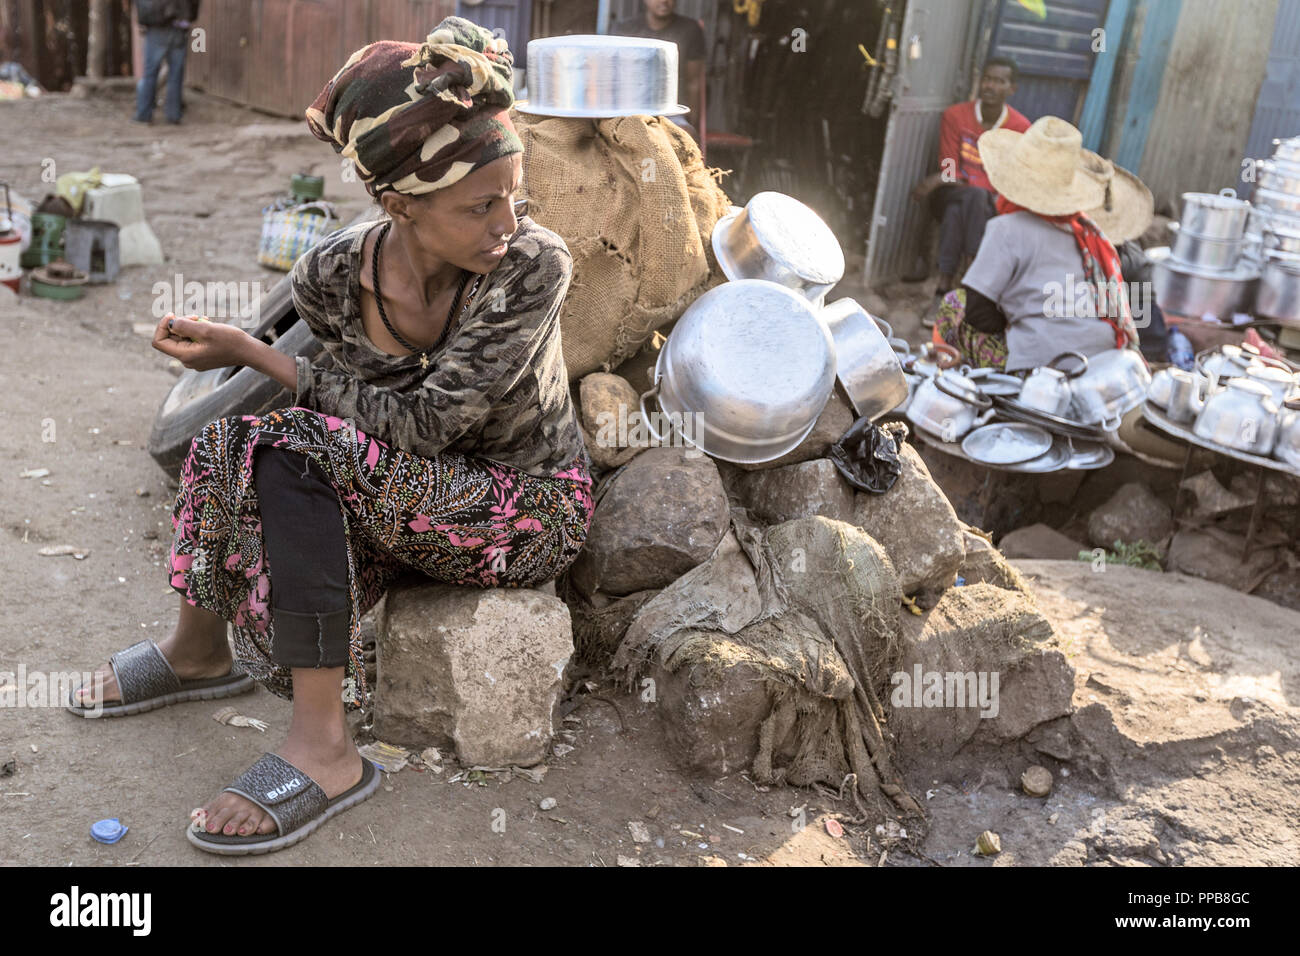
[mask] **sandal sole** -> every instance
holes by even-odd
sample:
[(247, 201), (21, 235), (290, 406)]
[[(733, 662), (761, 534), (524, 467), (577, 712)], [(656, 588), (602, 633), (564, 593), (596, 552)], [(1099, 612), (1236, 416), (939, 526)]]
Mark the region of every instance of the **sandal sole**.
[(184, 689), (168, 694), (129, 704), (106, 704), (99, 710), (83, 707), (74, 703), (76, 694), (80, 687), (71, 689), (65, 709), (78, 716), (88, 719), (107, 717), (125, 717), (147, 712), (173, 704), (194, 701), (212, 700), (241, 695), (252, 691), (257, 683), (245, 673), (238, 681), (206, 687)]
[[(192, 827), (186, 827), (187, 840), (203, 851), (224, 856), (261, 855), (287, 848), (299, 843), (334, 816), (370, 798), (378, 789), (381, 779), (381, 772), (369, 761), (365, 761), (369, 771), (363, 771), (362, 779), (350, 790), (335, 798), (318, 817), (289, 834), (269, 840), (253, 843), (219, 843), (197, 836)], [(367, 773), (374, 774), (367, 780)]]

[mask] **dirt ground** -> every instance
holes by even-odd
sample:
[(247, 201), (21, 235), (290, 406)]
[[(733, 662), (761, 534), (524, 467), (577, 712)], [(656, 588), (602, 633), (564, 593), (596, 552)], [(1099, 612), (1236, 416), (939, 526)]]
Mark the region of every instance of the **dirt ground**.
[[(192, 849), (182, 833), (189, 813), (280, 740), (288, 725), (289, 705), (262, 691), (226, 702), (186, 704), (123, 720), (82, 721), (56, 707), (0, 710), (0, 863), (55, 865), (505, 864), (510, 865), (946, 865), (1294, 863), (1300, 832), (1299, 614), (1201, 581), (1112, 567), (1102, 576), (1073, 563), (1025, 562), (1041, 605), (1076, 648), (1076, 715), (1063, 721), (1053, 757), (1023, 746), (929, 765), (924, 754), (900, 758), (930, 817), (924, 842), (878, 833), (875, 820), (833, 838), (823, 826), (825, 815), (854, 809), (817, 790), (758, 787), (742, 774), (718, 780), (679, 772), (665, 748), (653, 706), (605, 688), (620, 708), (589, 700), (566, 723), (574, 750), (549, 760), (542, 783), (504, 774), (453, 784), (454, 761), (440, 774), (409, 769), (387, 776), (376, 798), (332, 821), (301, 845), (268, 857), (225, 860)], [(75, 304), (0, 295), (7, 345), (0, 353), (0, 590), (6, 598), (0, 670), (86, 671), (140, 637), (161, 638), (174, 624), (178, 599), (162, 573), (174, 488), (144, 450), (154, 412), (178, 372), (132, 326), (154, 322), (152, 283), (182, 272), (187, 280), (276, 280), (254, 262), (262, 208), (298, 170), (322, 174), (346, 221), (367, 202), (359, 185), (341, 183), (335, 155), (297, 123), (269, 118), (192, 94), (185, 126), (134, 126), (125, 95), (0, 103), (0, 177), (34, 202), (52, 188), (41, 180), (42, 160), (53, 159), (59, 173), (95, 167), (137, 175), (144, 187), (146, 213), (168, 256), (164, 267), (127, 269), (114, 285), (93, 287)], [(1024, 797), (1015, 782), (1031, 757), (1055, 771), (1058, 786), (1047, 800)], [(270, 724), (267, 733), (219, 725), (210, 715), (227, 703)], [(117, 816), (132, 829), (119, 844), (101, 846), (88, 837), (91, 822)], [(990, 861), (970, 856), (976, 837), (985, 828), (1000, 832), (1004, 853)], [(71, 544), (86, 556), (40, 557), (39, 548)], [(644, 822), (651, 842), (633, 843), (630, 821)], [(19, 478), (20, 471), (47, 468), (46, 477)]]

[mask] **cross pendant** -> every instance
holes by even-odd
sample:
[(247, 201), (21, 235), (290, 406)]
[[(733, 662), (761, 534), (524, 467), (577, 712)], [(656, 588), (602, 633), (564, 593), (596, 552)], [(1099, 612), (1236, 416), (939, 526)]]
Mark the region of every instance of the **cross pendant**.
[(420, 358), (420, 362), (422, 370), (427, 369), (428, 364), (429, 362), (427, 354), (422, 354)]

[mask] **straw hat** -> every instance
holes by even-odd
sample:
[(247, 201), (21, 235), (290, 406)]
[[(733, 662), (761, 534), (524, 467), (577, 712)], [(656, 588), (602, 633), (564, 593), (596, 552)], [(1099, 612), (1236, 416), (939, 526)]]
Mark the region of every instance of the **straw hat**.
[(1151, 192), (1135, 175), (1090, 151), (1083, 150), (1083, 166), (1087, 173), (1105, 184), (1107, 192), (1103, 203), (1084, 212), (1094, 221), (1109, 241), (1116, 246), (1145, 232), (1154, 218), (1154, 200)]
[(1058, 117), (1046, 116), (1036, 120), (1025, 133), (1002, 129), (988, 130), (978, 139), (978, 149), (990, 182), (999, 193), (1015, 204), (1041, 215), (1066, 215), (1100, 206), (1105, 200), (1105, 185), (1094, 176), (1087, 173), (1082, 164), (1082, 138), (1078, 129)]

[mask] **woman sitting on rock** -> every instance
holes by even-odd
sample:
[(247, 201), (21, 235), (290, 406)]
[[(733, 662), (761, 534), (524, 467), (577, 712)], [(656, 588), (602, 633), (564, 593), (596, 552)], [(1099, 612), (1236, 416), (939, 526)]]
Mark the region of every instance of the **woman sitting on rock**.
[[(397, 575), (411, 569), (441, 583), (479, 587), (535, 587), (563, 572), (584, 544), (592, 510), (589, 464), (571, 403), (558, 321), (571, 273), (571, 258), (560, 237), (515, 213), (523, 147), (510, 122), (512, 58), (504, 42), (466, 19), (444, 19), (423, 44), (377, 42), (354, 53), (306, 112), (311, 131), (351, 161), (387, 216), (333, 233), (297, 261), (291, 276), (294, 304), (333, 361), (328, 369), (280, 353), (234, 326), (164, 317), (152, 344), (193, 370), (246, 365), (274, 378), (294, 394), (294, 408), (213, 421), (199, 433), (183, 466), (174, 515), (169, 581), (181, 595), (179, 625), (160, 645), (147, 640), (116, 654), (95, 680), (103, 690), (80, 689), (68, 707), (87, 716), (133, 714), (174, 702), (230, 696), (260, 684), (294, 703), (288, 739), (204, 807), (187, 835), (201, 849), (224, 854), (268, 852), (299, 841), (330, 816), (368, 797), (379, 783), (375, 767), (360, 758), (345, 722), (345, 710), (369, 705), (359, 621)], [(226, 621), (234, 625), (235, 664), (226, 640)]]
[[(998, 192), (996, 216), (989, 221), (976, 256), (958, 288), (946, 296), (935, 324), (934, 341), (954, 346), (965, 363), (1013, 372), (1036, 368), (1071, 350), (1090, 356), (1113, 348), (1138, 347), (1138, 335), (1125, 293), (1118, 255), (1093, 216), (1105, 217), (1112, 228), (1128, 234), (1142, 207), (1150, 221), (1150, 199), (1139, 181), (1130, 176), (1115, 176), (1112, 165), (1082, 148), (1080, 131), (1061, 119), (1048, 116), (1035, 121), (1026, 133), (995, 129), (982, 135), (977, 144), (989, 179)], [(1147, 223), (1142, 223), (1131, 235), (1138, 235)]]

